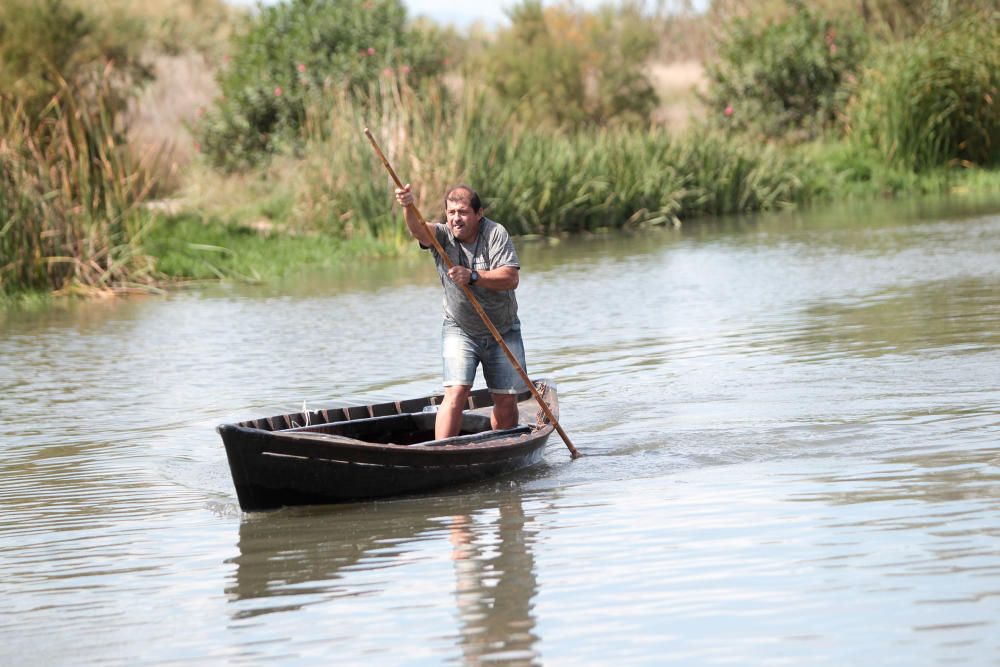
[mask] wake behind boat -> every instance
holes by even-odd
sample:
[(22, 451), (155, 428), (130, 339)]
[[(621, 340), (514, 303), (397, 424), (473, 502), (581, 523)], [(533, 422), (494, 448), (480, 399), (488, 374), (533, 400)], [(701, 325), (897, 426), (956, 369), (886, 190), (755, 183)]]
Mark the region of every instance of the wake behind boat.
[[(245, 511), (269, 510), (283, 506), (346, 502), (423, 492), (494, 477), (532, 466), (542, 460), (546, 443), (554, 427), (529, 391), (518, 396), (519, 425), (505, 430), (492, 431), (489, 417), (493, 402), (488, 389), (471, 392), (458, 436), (434, 440), (435, 408), (444, 396), (437, 394), (408, 400), (279, 415), (219, 426), (241, 508)], [(559, 418), (555, 383), (540, 379), (533, 384), (555, 418)]]

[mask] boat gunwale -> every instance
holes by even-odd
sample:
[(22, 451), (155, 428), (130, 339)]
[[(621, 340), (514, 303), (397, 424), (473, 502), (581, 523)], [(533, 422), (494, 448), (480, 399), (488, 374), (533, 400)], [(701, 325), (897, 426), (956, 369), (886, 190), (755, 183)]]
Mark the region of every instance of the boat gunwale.
[[(236, 427), (272, 433), (308, 428), (320, 425), (421, 414), (423, 408), (439, 406), (444, 397), (444, 394), (436, 393), (419, 398), (359, 405), (322, 408), (241, 420), (220, 425), (215, 429), (221, 433), (223, 428)], [(492, 407), (493, 401), (488, 388), (481, 388), (472, 391), (468, 398), (463, 412), (471, 412)], [(550, 389), (555, 390), (555, 383), (548, 379), (533, 380), (536, 388), (542, 396), (546, 397)], [(518, 404), (529, 403), (533, 398), (531, 392), (527, 390), (518, 394)], [(539, 413), (536, 417), (536, 425), (546, 421)], [(422, 408), (417, 410), (409, 408)]]

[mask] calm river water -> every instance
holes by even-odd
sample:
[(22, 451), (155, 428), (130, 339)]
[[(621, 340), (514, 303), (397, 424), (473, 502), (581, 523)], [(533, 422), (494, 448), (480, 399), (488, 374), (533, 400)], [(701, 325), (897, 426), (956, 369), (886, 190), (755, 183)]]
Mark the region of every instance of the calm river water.
[(573, 462), (554, 435), (543, 466), (531, 473), (429, 497), (241, 515), (216, 427), (218, 423), (324, 404), (416, 396), (439, 389), (440, 289), (427, 256), (344, 269), (342, 275), (298, 275), (267, 287), (216, 286), (160, 298), (73, 304), (0, 316), (0, 665), (266, 664), (827, 665), (1000, 665), (1000, 200), (992, 203), (908, 203), (691, 224), (686, 227), (520, 247), (524, 269), (519, 292), (530, 373), (559, 380), (563, 425), (585, 457)]

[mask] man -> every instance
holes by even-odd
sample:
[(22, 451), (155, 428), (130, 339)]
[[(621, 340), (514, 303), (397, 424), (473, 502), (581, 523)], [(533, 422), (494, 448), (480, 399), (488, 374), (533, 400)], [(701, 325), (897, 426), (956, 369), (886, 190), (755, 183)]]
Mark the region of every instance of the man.
[(437, 439), (451, 437), (459, 433), (462, 415), (480, 363), (494, 403), (491, 421), (494, 429), (512, 428), (518, 421), (517, 393), (528, 390), (523, 381), (462, 290), (462, 286), (468, 286), (522, 367), (526, 366), (514, 291), (519, 283), (519, 260), (509, 235), (503, 226), (485, 217), (479, 195), (465, 184), (451, 188), (445, 195), (446, 224), (421, 223), (411, 205), (414, 201), (411, 185), (396, 190), (397, 201), (404, 207), (404, 218), (411, 234), (425, 250), (432, 247), (431, 234), (435, 236), (453, 263), (450, 270), (435, 250), (434, 257), (444, 290), (444, 318), (442, 338), (443, 372), (445, 396), (437, 414), (435, 433)]

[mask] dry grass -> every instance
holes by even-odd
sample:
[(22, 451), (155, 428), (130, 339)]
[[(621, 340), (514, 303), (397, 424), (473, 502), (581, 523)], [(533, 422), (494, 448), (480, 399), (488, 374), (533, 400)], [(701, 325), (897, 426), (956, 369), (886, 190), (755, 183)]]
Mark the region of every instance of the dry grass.
[(159, 193), (175, 191), (182, 183), (181, 174), (197, 152), (189, 128), (218, 94), (214, 69), (203, 54), (193, 50), (175, 55), (159, 55), (154, 60), (155, 81), (143, 91), (131, 106), (127, 122), (129, 129), (129, 141), (137, 155), (144, 155), (152, 152), (160, 154), (159, 171), (156, 175)]
[(698, 92), (704, 92), (707, 85), (703, 63), (692, 60), (677, 62), (653, 62), (648, 65), (647, 73), (660, 100), (660, 105), (653, 115), (654, 122), (661, 125), (674, 132), (683, 131), (691, 124), (692, 120), (704, 117), (705, 110), (698, 96)]

